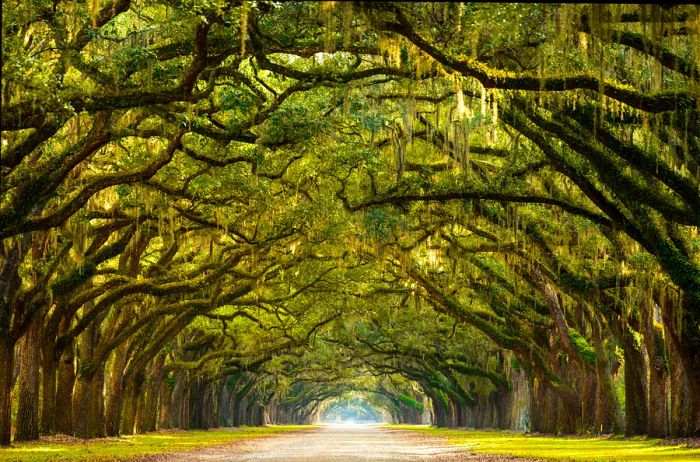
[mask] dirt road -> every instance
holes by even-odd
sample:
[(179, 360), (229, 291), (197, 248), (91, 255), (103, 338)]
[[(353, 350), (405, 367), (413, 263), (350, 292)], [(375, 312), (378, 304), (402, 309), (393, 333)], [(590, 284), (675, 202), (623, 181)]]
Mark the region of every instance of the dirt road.
[(471, 454), (457, 447), (449, 445), (440, 438), (422, 435), (415, 433), (368, 425), (353, 425), (333, 426), (329, 425), (306, 431), (296, 432), (241, 442), (228, 446), (223, 446), (185, 453), (168, 455), (146, 460), (153, 461), (197, 462), (262, 461), (295, 462), (308, 461), (312, 462), (379, 461), (438, 461), (442, 462), (477, 461), (494, 462), (498, 461), (525, 460), (499, 456), (486, 456)]

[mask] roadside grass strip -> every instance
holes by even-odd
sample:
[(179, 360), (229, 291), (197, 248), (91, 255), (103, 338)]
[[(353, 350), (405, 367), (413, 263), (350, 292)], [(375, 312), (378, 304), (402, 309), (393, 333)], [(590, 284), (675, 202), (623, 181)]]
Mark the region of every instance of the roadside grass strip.
[(311, 426), (293, 425), (280, 425), (278, 426), (229, 428), (227, 429), (157, 432), (140, 435), (90, 440), (83, 440), (67, 437), (67, 442), (55, 441), (58, 437), (31, 442), (17, 443), (8, 448), (0, 448), (0, 462), (57, 462), (80, 461), (101, 462), (126, 460), (148, 455), (174, 453), (228, 444), (247, 439), (264, 437), (281, 433), (312, 428)]
[(460, 446), (469, 451), (486, 454), (508, 455), (520, 457), (534, 458), (550, 461), (585, 461), (589, 462), (638, 461), (664, 461), (683, 462), (700, 460), (700, 448), (692, 448), (685, 444), (677, 445), (664, 444), (664, 440), (641, 437), (630, 438), (616, 437), (564, 437), (533, 435), (505, 431), (491, 430), (444, 429), (410, 425), (390, 425), (388, 428), (414, 431), (425, 434), (445, 437), (449, 444)]

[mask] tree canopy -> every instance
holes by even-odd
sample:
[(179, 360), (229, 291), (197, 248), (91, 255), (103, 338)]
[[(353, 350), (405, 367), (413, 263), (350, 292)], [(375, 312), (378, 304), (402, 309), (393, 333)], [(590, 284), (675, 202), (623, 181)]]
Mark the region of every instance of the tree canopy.
[(57, 432), (89, 437), (154, 430), (279, 422), (304, 423), (345, 412), (409, 423), (525, 429), (555, 433), (618, 433), (659, 435), (700, 435), (700, 10), (697, 6), (352, 2), (229, 2), (209, 0), (36, 0), (3, 5), (0, 223), (0, 443), (28, 439)]

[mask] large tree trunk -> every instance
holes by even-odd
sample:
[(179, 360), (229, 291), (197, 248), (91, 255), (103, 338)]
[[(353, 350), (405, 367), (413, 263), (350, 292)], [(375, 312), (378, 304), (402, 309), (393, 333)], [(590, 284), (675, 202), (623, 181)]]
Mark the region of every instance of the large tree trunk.
[(670, 388), (671, 404), (670, 423), (670, 436), (677, 437), (686, 434), (686, 421), (685, 417), (690, 406), (690, 402), (688, 380), (688, 376), (685, 371), (680, 356), (677, 351), (677, 346), (670, 342), (669, 347), (669, 354), (671, 374)]
[(625, 429), (621, 412), (621, 407), (615, 392), (609, 369), (609, 364), (603, 356), (599, 362), (603, 363), (597, 366), (597, 374), (598, 376), (596, 394), (596, 408), (594, 426), (596, 432), (621, 434)]
[(230, 408), (229, 403), (228, 377), (225, 377), (221, 382), (220, 386), (218, 402), (218, 410), (217, 414), (218, 418), (218, 425), (224, 427), (229, 426), (228, 417), (230, 412)]
[(643, 311), (644, 341), (648, 357), (649, 369), (649, 399), (648, 436), (665, 438), (668, 434), (667, 383), (669, 366), (662, 326), (655, 326), (655, 307), (646, 305)]
[(20, 368), (19, 379), (17, 420), (15, 436), (15, 441), (35, 440), (39, 438), (39, 379), (41, 319), (36, 315), (20, 341), (19, 348), (19, 364)]
[(555, 395), (546, 386), (542, 385), (540, 388), (537, 399), (539, 400), (542, 411), (542, 418), (541, 422), (542, 426), (540, 430), (541, 432), (553, 434), (557, 432), (557, 400)]
[(543, 387), (539, 379), (533, 376), (528, 378), (529, 382), (528, 390), (530, 395), (529, 400), (529, 414), (530, 416), (528, 430), (531, 432), (543, 432), (543, 402), (539, 400), (543, 396), (541, 391)]
[(170, 411), (170, 419), (167, 425), (171, 428), (182, 428), (181, 421), (181, 411), (185, 397), (186, 388), (185, 377), (185, 373), (181, 371), (176, 373), (176, 382), (171, 394)]
[(80, 438), (89, 438), (89, 433), (88, 429), (89, 427), (90, 395), (90, 383), (92, 379), (92, 375), (87, 375), (82, 373), (75, 382), (75, 386), (72, 405), (73, 424), (73, 435)]
[(172, 410), (172, 393), (166, 380), (162, 380), (159, 392), (159, 408), (157, 427), (159, 429), (168, 428), (172, 428), (171, 422)]
[(446, 404), (439, 398), (437, 393), (429, 393), (433, 404), (433, 409), (435, 417), (435, 425), (442, 428), (449, 427), (449, 411)]
[(690, 402), (685, 436), (689, 436), (700, 437), (700, 319), (691, 313), (697, 313), (698, 307), (692, 305), (693, 301), (690, 295), (685, 294), (683, 298), (683, 325), (681, 331), (681, 338), (679, 350), (684, 367), (687, 372)]
[(596, 391), (598, 388), (598, 382), (596, 374), (588, 374), (583, 381), (581, 394), (582, 400), (582, 421), (584, 426), (587, 427), (594, 428), (595, 426), (596, 411), (597, 405), (596, 400), (591, 398), (596, 396)]
[(97, 438), (106, 436), (105, 404), (104, 401), (104, 365), (101, 364), (96, 367), (95, 373), (90, 383), (90, 404), (88, 430), (89, 438)]
[(514, 397), (512, 390), (503, 389), (496, 393), (495, 399), (497, 404), (497, 422), (496, 427), (500, 429), (509, 429), (511, 425)]
[(700, 436), (700, 353), (696, 353), (691, 345), (686, 345), (681, 341), (680, 358), (687, 376), (687, 380), (685, 383), (687, 396), (689, 399), (688, 407), (681, 417), (683, 421), (679, 436)]
[(203, 412), (202, 406), (204, 389), (203, 388), (202, 379), (198, 377), (190, 381), (189, 406), (189, 415), (190, 417), (189, 428), (196, 429), (201, 429), (205, 428), (202, 420)]
[(122, 434), (134, 434), (137, 430), (135, 423), (139, 397), (144, 379), (144, 375), (143, 371), (139, 371), (134, 377), (132, 377), (127, 381), (124, 392), (124, 397), (123, 412), (120, 430)]
[(73, 414), (73, 435), (82, 438), (89, 438), (89, 422), (91, 403), (92, 398), (91, 394), (92, 388), (91, 384), (95, 374), (95, 368), (92, 362), (93, 357), (94, 339), (93, 326), (83, 331), (79, 337), (78, 348), (79, 358), (78, 362), (79, 366), (79, 371), (74, 390), (72, 416)]
[[(55, 339), (51, 339), (52, 344), (49, 349), (53, 351), (53, 355), (57, 359), (56, 364), (56, 379), (54, 399), (54, 416), (52, 425), (55, 432), (69, 435), (72, 431), (72, 400), (75, 377), (74, 358), (74, 349), (72, 340), (59, 352), (55, 350)], [(68, 330), (70, 326), (70, 320), (67, 316), (63, 316), (60, 321), (58, 329), (58, 336), (65, 334)]]
[(73, 347), (72, 342), (64, 350), (58, 364), (58, 368), (56, 392), (56, 402), (61, 404), (56, 406), (55, 417), (55, 426), (56, 432), (68, 435), (72, 434), (72, 410), (73, 392), (75, 380), (75, 371)]
[(205, 385), (201, 408), (202, 414), (202, 423), (204, 428), (217, 428), (216, 409), (216, 395), (215, 390), (216, 388), (213, 382), (210, 382)]
[(623, 348), (624, 358), (625, 398), (625, 410), (626, 436), (646, 434), (648, 424), (647, 420), (648, 412), (647, 404), (646, 373), (646, 367), (642, 351), (640, 347), (632, 336), (627, 332), (623, 332), (622, 344)]
[(105, 424), (107, 436), (118, 436), (120, 433), (120, 428), (124, 396), (124, 390), (123, 375), (125, 366), (128, 358), (126, 345), (122, 344), (115, 350), (114, 357), (111, 367), (110, 372), (105, 415)]
[(603, 335), (602, 328), (595, 319), (593, 328), (595, 348), (597, 358), (596, 365), (597, 386), (596, 393), (596, 407), (594, 427), (596, 432), (621, 434), (625, 430), (620, 404), (615, 391), (611, 373), (610, 362), (605, 352), (603, 345)]
[(190, 395), (191, 392), (190, 387), (190, 383), (185, 382), (183, 390), (183, 397), (180, 403), (179, 416), (179, 428), (183, 429), (187, 429), (192, 428), (191, 426), (190, 405), (189, 407)]
[[(679, 325), (679, 312), (684, 313), (692, 308), (688, 306), (681, 308), (678, 304), (674, 303), (666, 297), (662, 311), (664, 326), (669, 337), (667, 343), (669, 348), (672, 379), (671, 383), (672, 409), (670, 434), (675, 437), (700, 435), (700, 337), (700, 333), (690, 331), (698, 329), (698, 325), (686, 317)], [(690, 297), (685, 296), (682, 303), (690, 303)]]
[(164, 376), (164, 370), (165, 354), (159, 354), (152, 362), (150, 369), (142, 395), (143, 396), (142, 409), (137, 424), (140, 433), (152, 431), (156, 430), (156, 424), (158, 417), (159, 401), (159, 393)]
[(47, 435), (55, 433), (55, 416), (56, 394), (56, 376), (57, 362), (55, 356), (55, 343), (54, 339), (44, 339), (44, 345), (42, 349), (42, 404), (41, 415), (40, 432)]
[(234, 427), (238, 426), (239, 417), (238, 412), (239, 408), (238, 395), (239, 384), (241, 379), (239, 378), (235, 383), (229, 394), (229, 415), (228, 419), (229, 425)]
[(9, 445), (11, 441), (11, 399), (13, 384), (14, 358), (14, 344), (6, 339), (0, 339), (0, 445), (5, 446)]

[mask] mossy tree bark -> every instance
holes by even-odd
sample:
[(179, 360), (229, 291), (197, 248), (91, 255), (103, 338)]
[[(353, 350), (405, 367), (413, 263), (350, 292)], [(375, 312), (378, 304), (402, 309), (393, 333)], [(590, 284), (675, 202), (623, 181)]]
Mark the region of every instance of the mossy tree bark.
[(39, 371), (41, 360), (41, 319), (35, 316), (19, 344), (19, 386), (18, 391), (19, 397), (15, 441), (22, 441), (35, 440), (39, 438), (39, 395), (40, 375)]

